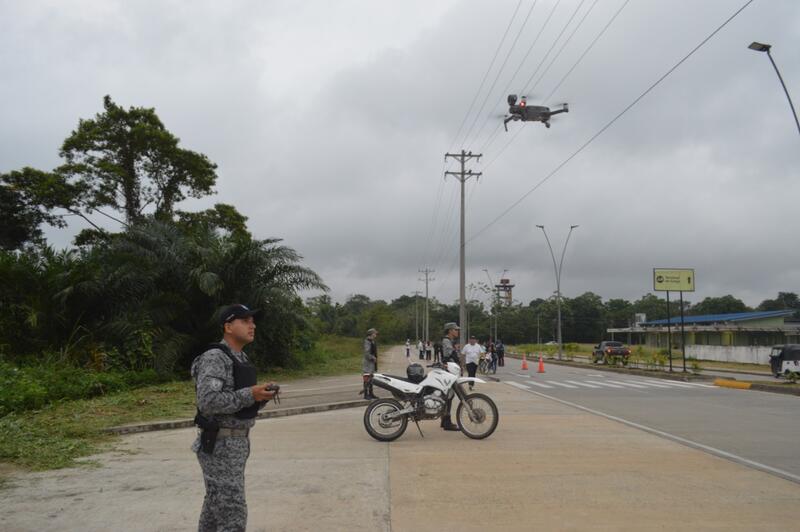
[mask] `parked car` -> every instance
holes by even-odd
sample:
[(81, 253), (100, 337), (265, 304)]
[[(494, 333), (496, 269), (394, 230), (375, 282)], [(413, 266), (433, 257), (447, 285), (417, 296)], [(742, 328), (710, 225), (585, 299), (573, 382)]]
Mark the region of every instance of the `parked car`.
[(592, 363), (597, 363), (602, 360), (605, 364), (612, 365), (619, 361), (623, 365), (627, 366), (631, 350), (621, 342), (615, 341), (603, 341), (594, 348), (592, 355)]
[(774, 346), (769, 354), (771, 370), (773, 374), (777, 377), (782, 375), (786, 376), (794, 372), (800, 372), (800, 344), (786, 344), (782, 345)]

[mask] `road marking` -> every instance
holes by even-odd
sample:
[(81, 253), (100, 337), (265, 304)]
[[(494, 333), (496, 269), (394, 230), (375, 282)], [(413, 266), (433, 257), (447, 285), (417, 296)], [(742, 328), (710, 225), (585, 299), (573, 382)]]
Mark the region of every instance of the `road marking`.
[(531, 394), (537, 395), (565, 405), (644, 431), (684, 445), (688, 447), (703, 451), (716, 456), (727, 459), (735, 463), (753, 468), (800, 484), (800, 476), (781, 469), (776, 468), (697, 442), (669, 433), (596, 410), (540, 392), (533, 390), (526, 390)]
[(623, 388), (625, 387), (614, 384), (610, 384), (606, 382), (595, 381), (589, 380), (591, 381), (585, 381), (587, 382), (601, 386), (615, 388)]
[(506, 381), (506, 384), (510, 385), (522, 390), (531, 391), (530, 387), (526, 385), (512, 381)]
[[(664, 379), (666, 380), (660, 381), (656, 381), (662, 384), (678, 387), (687, 388), (691, 388), (694, 386), (699, 386), (709, 388), (713, 388), (713, 386), (684, 382), (678, 382)], [(646, 379), (646, 381), (651, 382), (653, 379)]]
[(515, 375), (522, 377), (528, 378), (531, 376), (527, 374), (515, 373)]
[(584, 387), (593, 388), (598, 389), (596, 388), (600, 388), (601, 387), (591, 384), (589, 384), (572, 380), (568, 380), (564, 382), (570, 383)]
[(648, 386), (636, 384), (631, 382), (621, 381), (610, 380), (607, 382), (631, 387), (641, 389), (646, 389), (647, 387)]
[(648, 386), (665, 389), (674, 389), (669, 386), (661, 383), (657, 383), (653, 382), (638, 380), (629, 380), (625, 382), (629, 382), (643, 385)]
[(579, 387), (570, 384), (566, 384), (561, 382), (555, 381), (545, 381), (549, 384), (550, 384), (567, 388), (576, 389)]
[(553, 387), (551, 386), (537, 382), (533, 380), (532, 380), (527, 383), (533, 385), (538, 386), (543, 388), (547, 388), (549, 389)]

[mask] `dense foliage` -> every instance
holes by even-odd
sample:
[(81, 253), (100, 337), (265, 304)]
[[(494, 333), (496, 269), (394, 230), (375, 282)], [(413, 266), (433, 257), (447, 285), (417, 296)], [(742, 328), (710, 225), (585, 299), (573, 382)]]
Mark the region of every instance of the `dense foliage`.
[[(422, 335), (423, 299), (405, 295), (388, 303), (381, 300), (374, 301), (364, 295), (353, 295), (344, 304), (334, 303), (327, 294), (309, 299), (307, 303), (316, 323), (316, 328), (327, 333), (356, 336), (361, 335), (371, 326), (380, 330), (383, 341), (403, 342), (407, 339), (414, 341)], [(564, 342), (595, 343), (606, 337), (606, 329), (628, 327), (633, 323), (635, 314), (645, 314), (648, 321), (667, 318), (667, 306), (664, 298), (649, 293), (634, 302), (622, 299), (611, 299), (604, 301), (597, 294), (587, 292), (574, 298), (562, 298), (562, 334)], [(554, 298), (532, 300), (528, 304), (496, 305), (489, 306), (477, 300), (468, 301), (468, 333), (484, 339), (490, 338), (490, 323), (496, 316), (498, 336), (507, 343), (547, 342), (556, 339), (557, 306)], [(793, 309), (800, 312), (800, 303), (796, 294), (781, 291), (775, 300), (765, 300), (755, 309), (751, 309), (740, 300), (730, 295), (706, 298), (694, 305), (684, 301), (684, 312), (688, 315), (741, 312), (751, 310), (768, 310)], [(432, 298), (429, 303), (431, 341), (440, 340), (443, 324), (449, 321), (457, 322), (459, 314), (458, 303), (444, 304)], [(670, 301), (670, 316), (678, 316), (681, 311), (679, 301)]]

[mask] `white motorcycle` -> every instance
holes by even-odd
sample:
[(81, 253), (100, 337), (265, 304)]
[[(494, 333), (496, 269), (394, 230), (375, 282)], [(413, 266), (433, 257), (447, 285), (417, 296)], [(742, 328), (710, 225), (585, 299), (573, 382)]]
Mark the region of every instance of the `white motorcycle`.
[(498, 410), (492, 399), (482, 393), (465, 393), (464, 384), (485, 383), (481, 378), (460, 377), (460, 367), (456, 363), (448, 362), (445, 369), (436, 363), (426, 377), (424, 368), (418, 364), (411, 364), (407, 370), (407, 378), (379, 373), (373, 374), (373, 384), (390, 392), (394, 398), (384, 398), (373, 400), (368, 406), (364, 415), (364, 425), (367, 432), (374, 438), (380, 441), (392, 441), (398, 438), (405, 432), (409, 419), (414, 421), (422, 436), (419, 420), (440, 418), (445, 412), (446, 404), (456, 396), (460, 401), (456, 411), (456, 422), (460, 430), (467, 436), (474, 439), (483, 439), (492, 434), (497, 426), (499, 418)]

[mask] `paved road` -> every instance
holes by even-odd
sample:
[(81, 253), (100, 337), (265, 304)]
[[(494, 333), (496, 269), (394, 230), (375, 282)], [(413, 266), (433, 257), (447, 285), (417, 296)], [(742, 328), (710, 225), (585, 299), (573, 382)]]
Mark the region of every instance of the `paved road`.
[(508, 385), (536, 394), (563, 401), (657, 431), (662, 431), (676, 439), (681, 438), (702, 446), (709, 446), (716, 454), (731, 453), (728, 457), (743, 463), (750, 461), (762, 465), (761, 470), (775, 469), (774, 474), (800, 482), (800, 462), (797, 458), (796, 444), (800, 439), (800, 397), (747, 390), (735, 390), (716, 387), (708, 383), (690, 383), (612, 373), (549, 364), (544, 374), (536, 374), (536, 364), (529, 364), (530, 371), (522, 371), (520, 360), (507, 359), (505, 368), (500, 368), (496, 376)]

